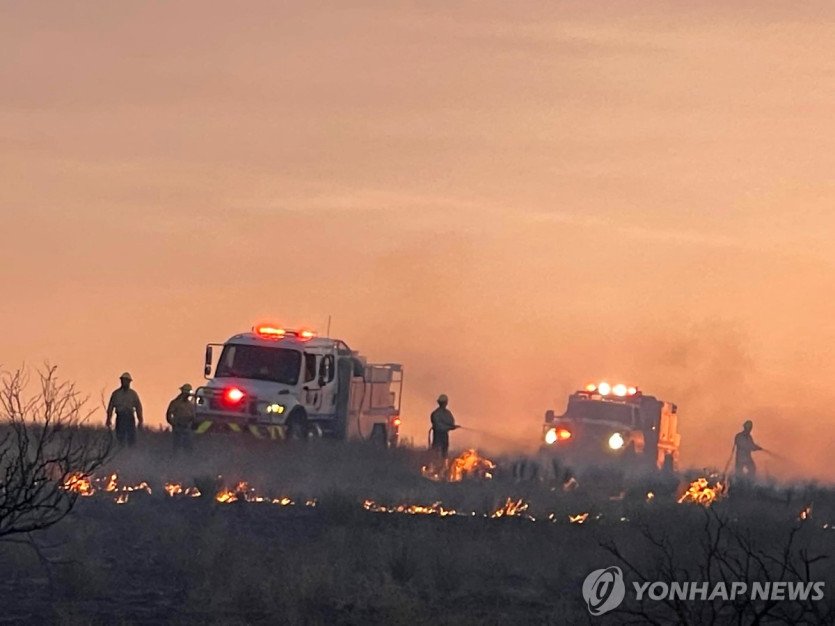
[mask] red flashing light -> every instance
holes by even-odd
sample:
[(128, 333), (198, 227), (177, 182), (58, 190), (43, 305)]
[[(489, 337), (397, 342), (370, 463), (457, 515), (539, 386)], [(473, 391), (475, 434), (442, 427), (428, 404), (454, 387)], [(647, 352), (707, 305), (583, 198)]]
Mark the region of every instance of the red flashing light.
[(287, 332), (285, 329), (273, 326), (265, 325), (254, 327), (255, 333), (261, 336), (266, 338), (279, 339), (284, 338)]
[(556, 437), (558, 441), (563, 441), (571, 438), (572, 434), (570, 431), (564, 428), (560, 428), (556, 430)]
[(401, 418), (398, 416), (394, 416), (392, 419), (392, 425), (398, 428), (401, 424)]
[(225, 401), (230, 404), (237, 404), (244, 398), (245, 394), (243, 391), (235, 387), (230, 388), (226, 389), (223, 396)]
[(296, 335), (299, 340), (306, 341), (312, 339), (316, 336), (316, 332), (309, 330), (301, 330), (296, 333)]

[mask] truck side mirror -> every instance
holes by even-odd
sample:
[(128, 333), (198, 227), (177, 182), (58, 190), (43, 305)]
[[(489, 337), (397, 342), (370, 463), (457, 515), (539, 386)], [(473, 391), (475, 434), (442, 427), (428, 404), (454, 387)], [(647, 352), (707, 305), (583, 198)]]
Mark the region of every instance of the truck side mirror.
[(204, 372), (204, 377), (210, 377), (211, 373), (213, 358), (213, 350), (211, 345), (206, 347), (205, 357)]
[(553, 410), (547, 410), (545, 414), (545, 421), (548, 422), (553, 422), (555, 418), (555, 415)]

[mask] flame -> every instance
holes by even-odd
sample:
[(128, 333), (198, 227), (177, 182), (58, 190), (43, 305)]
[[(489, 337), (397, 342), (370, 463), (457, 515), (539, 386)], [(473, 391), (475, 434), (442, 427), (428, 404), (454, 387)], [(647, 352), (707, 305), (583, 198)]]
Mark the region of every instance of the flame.
[(690, 502), (709, 506), (715, 501), (723, 496), (725, 491), (725, 486), (722, 482), (718, 481), (711, 487), (707, 478), (702, 477), (693, 481), (683, 495), (679, 498), (678, 503)]
[(108, 481), (104, 489), (107, 492), (112, 492), (116, 491), (118, 486), (117, 483), (117, 474), (113, 473), (108, 479)]
[(479, 455), (474, 449), (469, 449), (447, 463), (445, 462), (443, 467), (438, 467), (433, 464), (423, 466), (421, 472), (424, 477), (434, 481), (459, 482), (468, 478), (475, 478), (485, 480), (493, 479), (492, 473), (496, 466), (492, 461)]
[(515, 501), (508, 497), (504, 505), (492, 513), (491, 518), (496, 519), (504, 517), (524, 517), (533, 521), (533, 517), (526, 513), (529, 506), (529, 504), (520, 499)]
[(368, 499), (363, 502), (364, 509), (368, 511), (380, 513), (388, 513), (435, 515), (442, 517), (452, 516), (457, 514), (455, 510), (449, 509), (445, 509), (440, 502), (436, 502), (429, 506), (419, 505), (408, 505), (402, 504), (390, 507), (376, 503), (375, 501)]
[(655, 496), (654, 492), (650, 491), (649, 491), (646, 496), (646, 501), (648, 502), (654, 499), (656, 497)]
[(586, 512), (575, 515), (569, 515), (569, 522), (572, 523), (583, 524), (588, 518), (590, 513)]
[(128, 502), (129, 497), (129, 493), (122, 493), (116, 498), (115, 502), (118, 504), (124, 504)]
[(133, 486), (125, 486), (121, 487), (121, 491), (125, 492), (129, 492), (144, 491), (149, 494), (152, 494), (152, 490), (146, 481), (145, 481)]
[(80, 472), (75, 472), (65, 478), (62, 485), (63, 489), (72, 493), (76, 493), (84, 497), (91, 497), (96, 491), (89, 477)]
[[(216, 495), (215, 500), (219, 503), (246, 502), (249, 503), (268, 503), (280, 506), (294, 506), (295, 502), (290, 498), (286, 496), (278, 498), (271, 498), (257, 494), (254, 488), (249, 485), (246, 481), (239, 481), (234, 489), (223, 489)], [(316, 507), (316, 499), (310, 499), (305, 502), (305, 506), (312, 507)]]
[(812, 514), (813, 505), (810, 504), (800, 511), (799, 516), (799, 520), (804, 521), (810, 518)]
[(169, 497), (181, 496), (190, 497), (199, 497), (203, 494), (195, 487), (189, 487), (184, 489), (180, 483), (165, 483), (164, 488)]

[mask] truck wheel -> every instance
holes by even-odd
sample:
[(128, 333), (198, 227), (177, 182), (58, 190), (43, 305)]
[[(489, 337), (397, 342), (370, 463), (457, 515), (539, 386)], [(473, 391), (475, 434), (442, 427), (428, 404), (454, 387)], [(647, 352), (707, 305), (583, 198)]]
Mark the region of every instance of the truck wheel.
[(369, 438), (370, 441), (377, 446), (383, 447), (387, 447), (388, 443), (388, 439), (385, 426), (382, 424), (374, 424), (371, 432)]
[(290, 441), (306, 441), (308, 437), (309, 427), (306, 415), (303, 412), (299, 411), (293, 413), (289, 418), (287, 424), (287, 439)]

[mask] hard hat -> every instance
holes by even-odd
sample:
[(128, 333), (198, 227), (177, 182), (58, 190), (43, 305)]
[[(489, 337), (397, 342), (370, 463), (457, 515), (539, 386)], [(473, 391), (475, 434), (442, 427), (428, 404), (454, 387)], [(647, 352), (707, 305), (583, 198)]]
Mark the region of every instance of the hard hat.
[(743, 426), (745, 429), (749, 429), (753, 427), (753, 422), (750, 420), (748, 420), (744, 422)]
[(437, 402), (440, 403), (446, 403), (448, 402), (448, 398), (446, 394), (442, 394), (438, 397)]
[(190, 393), (193, 388), (188, 382), (180, 387), (180, 391), (185, 393), (186, 392)]
[(120, 379), (121, 380), (133, 381), (132, 380), (132, 378), (130, 374), (131, 373), (125, 372), (121, 374)]

